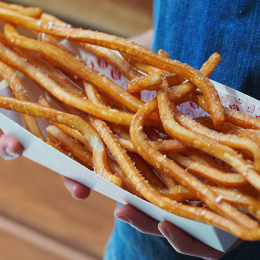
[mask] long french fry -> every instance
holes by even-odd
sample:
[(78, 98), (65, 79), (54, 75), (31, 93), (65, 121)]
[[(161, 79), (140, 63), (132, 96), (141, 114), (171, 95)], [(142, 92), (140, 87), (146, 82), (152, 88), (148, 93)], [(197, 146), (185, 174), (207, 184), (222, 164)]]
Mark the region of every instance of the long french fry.
[[(27, 92), (23, 86), (15, 72), (14, 72), (12, 68), (0, 61), (0, 74), (6, 79), (9, 84), (10, 87), (13, 91), (16, 97), (17, 98), (22, 100), (29, 101), (28, 97)], [(26, 129), (36, 136), (44, 141), (45, 141), (45, 138), (42, 133), (35, 118), (27, 115), (23, 115), (24, 120), (26, 127)]]
[(52, 141), (59, 144), (59, 145), (63, 147), (77, 158), (82, 162), (83, 162), (85, 166), (89, 169), (93, 170), (92, 155), (84, 146), (68, 135), (61, 130), (57, 127), (53, 125), (54, 126), (48, 126), (46, 130), (49, 138)]
[(153, 66), (173, 72), (180, 75), (185, 78), (186, 78), (196, 85), (203, 93), (206, 98), (215, 126), (224, 124), (225, 119), (223, 109), (219, 99), (218, 94), (213, 85), (204, 74), (185, 64), (183, 64), (176, 60), (171, 60), (129, 41), (122, 38), (88, 30), (83, 30), (71, 28), (66, 28), (54, 25), (50, 28), (49, 24), (44, 22), (39, 25), (35, 19), (21, 15), (15, 12), (0, 8), (0, 19), (4, 20), (13, 24), (20, 25), (32, 30), (39, 31), (61, 37), (62, 38), (66, 38), (77, 41), (99, 45), (103, 47), (111, 48), (127, 54), (132, 54), (137, 58)]
[[(145, 120), (149, 115), (149, 113), (153, 112), (156, 108), (156, 104), (153, 100), (145, 104), (142, 109), (136, 114), (135, 118), (132, 123), (130, 129), (131, 138), (135, 147), (139, 147), (138, 152), (143, 158), (156, 168), (166, 171), (175, 180), (194, 193), (201, 199), (211, 208), (220, 213), (230, 218), (234, 221), (238, 220), (240, 222), (245, 215), (242, 214), (241, 218), (235, 215), (240, 213), (233, 208), (231, 208), (226, 204), (222, 204), (217, 201), (218, 196), (216, 193), (212, 192), (202, 183), (196, 178), (170, 160), (165, 156), (152, 148), (147, 141), (144, 136), (142, 132), (142, 128)], [(259, 225), (255, 223), (251, 223), (250, 224), (251, 220), (243, 220), (243, 224), (248, 223), (251, 229), (253, 225)]]
[(112, 109), (100, 104), (94, 103), (88, 100), (83, 99), (73, 95), (62, 89), (58, 84), (42, 73), (29, 63), (20, 56), (12, 51), (2, 44), (0, 42), (0, 59), (11, 66), (19, 70), (29, 77), (30, 77), (49, 92), (65, 103), (69, 105), (73, 106), (93, 115), (98, 116), (106, 120), (117, 123), (125, 125), (130, 125), (133, 118), (132, 114)]
[(93, 161), (96, 173), (102, 176), (111, 182), (121, 187), (122, 185), (122, 179), (118, 177), (113, 175), (110, 171), (108, 164), (103, 164), (100, 162), (107, 162), (107, 155), (106, 150), (102, 141), (99, 136), (93, 128), (85, 121), (79, 117), (69, 114), (53, 109), (49, 108), (33, 103), (24, 101), (16, 100), (11, 98), (0, 96), (0, 106), (6, 109), (11, 109), (19, 113), (28, 114), (32, 116), (37, 117), (60, 124), (66, 125), (81, 132), (86, 139), (88, 141), (93, 153)]
[[(114, 184), (167, 211), (180, 216), (218, 227), (246, 240), (260, 240), (260, 223), (236, 209), (240, 209), (260, 219), (260, 148), (259, 119), (222, 107), (216, 90), (208, 78), (222, 59), (218, 53), (213, 54), (199, 71), (170, 57), (163, 49), (155, 53), (125, 39), (107, 34), (74, 28), (53, 16), (42, 12), (40, 8), (24, 8), (23, 6), (4, 3), (0, 1), (0, 18), (6, 22), (4, 34), (0, 34), (0, 71), (8, 81), (18, 99), (0, 96), (0, 106), (32, 117), (38, 117), (53, 122), (55, 126), (49, 126), (47, 130), (50, 140), (45, 142), (90, 169), (95, 169), (96, 173)], [(153, 90), (157, 91), (157, 97), (146, 103), (118, 86), (99, 72), (87, 67), (83, 61), (59, 42), (56, 36), (74, 41), (112, 65), (129, 80), (128, 91)], [(66, 113), (50, 108), (50, 104), (40, 97), (39, 105), (29, 102), (14, 72), (8, 69), (8, 65), (22, 72), (41, 86), (48, 94)], [(191, 100), (200, 105), (212, 117), (191, 119), (176, 109), (177, 105)], [(28, 28), (38, 35), (38, 41), (24, 37), (16, 32), (16, 25)], [(112, 50), (117, 50), (123, 57), (117, 54)], [(38, 132), (33, 133), (41, 138)]]

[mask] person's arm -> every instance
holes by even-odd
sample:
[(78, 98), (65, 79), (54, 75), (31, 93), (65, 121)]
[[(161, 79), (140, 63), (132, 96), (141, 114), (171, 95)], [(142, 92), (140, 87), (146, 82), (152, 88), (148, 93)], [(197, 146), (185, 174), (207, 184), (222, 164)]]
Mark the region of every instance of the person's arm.
[(149, 49), (152, 49), (153, 35), (153, 30), (152, 28), (148, 30), (141, 34), (130, 38), (130, 40)]

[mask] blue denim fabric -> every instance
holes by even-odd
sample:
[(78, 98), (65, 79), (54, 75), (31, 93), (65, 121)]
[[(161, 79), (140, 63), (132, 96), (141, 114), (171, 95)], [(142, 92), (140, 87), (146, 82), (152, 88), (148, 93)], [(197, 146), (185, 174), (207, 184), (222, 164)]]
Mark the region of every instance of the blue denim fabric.
[[(221, 63), (212, 75), (212, 79), (243, 92), (260, 100), (260, 1), (244, 0), (231, 1), (229, 0), (218, 1), (210, 0), (196, 1), (172, 0), (154, 0), (154, 40), (153, 47), (155, 52), (162, 48), (166, 50), (173, 58), (199, 69), (213, 52), (219, 52), (223, 59)], [(178, 254), (169, 244), (165, 239), (140, 233), (130, 226), (116, 219), (115, 227), (108, 244), (106, 253), (105, 260), (128, 260), (132, 259), (141, 260), (169, 260), (201, 259)], [(225, 260), (260, 260), (260, 242), (245, 242), (221, 259)]]
[(172, 0), (154, 0), (154, 52), (162, 48), (170, 54), (172, 59), (175, 59), (199, 69), (214, 51), (221, 54), (222, 60), (220, 64), (210, 78), (223, 84), (241, 91), (260, 100), (260, 41), (260, 0), (241, 0), (233, 1), (229, 0), (217, 1), (212, 0), (194, 1)]

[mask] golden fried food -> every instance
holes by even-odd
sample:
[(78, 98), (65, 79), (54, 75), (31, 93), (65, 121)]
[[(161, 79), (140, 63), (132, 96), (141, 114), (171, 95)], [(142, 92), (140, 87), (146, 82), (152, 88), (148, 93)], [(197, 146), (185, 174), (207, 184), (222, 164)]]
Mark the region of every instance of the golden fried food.
[[(156, 53), (125, 39), (107, 34), (74, 28), (53, 16), (42, 12), (41, 8), (26, 8), (0, 2), (0, 20), (5, 21), (4, 34), (0, 34), (0, 73), (5, 77), (17, 98), (0, 96), (0, 107), (24, 114), (27, 129), (53, 147), (112, 183), (139, 197), (173, 214), (215, 226), (246, 240), (260, 240), (260, 224), (250, 215), (260, 220), (260, 119), (223, 107), (220, 101), (217, 90), (208, 78), (221, 61), (221, 56), (214, 52), (199, 70), (173, 59), (162, 49)], [(126, 90), (98, 71), (87, 66), (84, 61), (61, 43), (59, 38), (65, 38), (74, 42), (110, 64), (129, 81)], [(11, 66), (37, 83), (61, 110), (51, 108), (49, 103), (41, 97), (38, 104), (29, 101), (24, 89)], [(193, 101), (205, 111), (209, 113), (210, 117), (192, 118), (180, 112), (176, 106), (187, 101)], [(47, 120), (53, 123), (46, 130), (50, 140), (46, 141), (34, 123), (35, 117)], [(26, 37), (18, 33), (15, 26), (22, 26), (33, 31), (37, 35), (36, 39)], [(140, 93), (156, 94), (154, 98), (146, 102), (138, 98)]]

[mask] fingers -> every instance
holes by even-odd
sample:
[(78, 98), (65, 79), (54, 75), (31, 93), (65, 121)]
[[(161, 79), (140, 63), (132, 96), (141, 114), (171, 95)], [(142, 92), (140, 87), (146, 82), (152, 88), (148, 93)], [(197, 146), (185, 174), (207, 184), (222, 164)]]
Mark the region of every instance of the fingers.
[(159, 223), (158, 227), (161, 232), (172, 246), (178, 253), (199, 257), (206, 259), (218, 259), (224, 255), (223, 253), (212, 248), (199, 241), (188, 234), (179, 228), (166, 221), (162, 221), (164, 222)]
[(65, 186), (71, 193), (73, 197), (74, 198), (80, 200), (87, 199), (90, 194), (90, 188), (87, 187), (80, 183), (66, 177), (62, 176), (62, 178), (64, 182)]
[(162, 236), (162, 235), (158, 229), (158, 221), (157, 221), (136, 209), (130, 205), (126, 204), (128, 205), (124, 205), (117, 207), (114, 213), (114, 216), (120, 220), (129, 224), (138, 230), (143, 233), (156, 235), (158, 236)]
[(0, 154), (4, 160), (12, 160), (17, 158), (21, 156), (22, 154), (24, 149), (22, 145), (13, 137), (8, 135), (3, 134), (0, 138)]
[(157, 221), (136, 209), (130, 205), (127, 204), (117, 207), (114, 213), (115, 217), (124, 222), (129, 224), (138, 230), (143, 233), (156, 235), (157, 236), (164, 236), (175, 250), (179, 253), (196, 257), (209, 260), (215, 260), (219, 259), (243, 242), (241, 240), (237, 240), (237, 242), (233, 244), (231, 248), (225, 253), (219, 251), (210, 247), (196, 239), (191, 236), (184, 231), (172, 224), (166, 221), (160, 222), (159, 225)]
[[(158, 227), (161, 232), (163, 235), (168, 241), (176, 251), (182, 254), (198, 257), (200, 257), (204, 259), (212, 260), (219, 259), (225, 255), (226, 254), (210, 247), (196, 239), (191, 236), (184, 231), (170, 223), (166, 221), (164, 221), (159, 223)], [(228, 250), (228, 252), (230, 251), (237, 246), (243, 241), (239, 240)]]
[[(23, 152), (24, 148), (23, 147), (14, 137), (7, 135), (3, 134), (0, 138), (0, 155), (6, 160), (12, 160), (17, 158), (21, 156)], [(71, 192), (72, 196), (76, 199), (86, 199), (90, 194), (90, 189), (87, 187), (77, 182), (65, 177), (63, 177), (64, 183), (67, 189)]]

